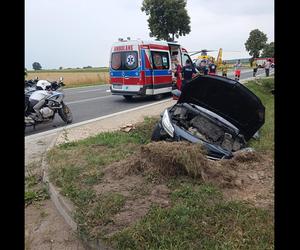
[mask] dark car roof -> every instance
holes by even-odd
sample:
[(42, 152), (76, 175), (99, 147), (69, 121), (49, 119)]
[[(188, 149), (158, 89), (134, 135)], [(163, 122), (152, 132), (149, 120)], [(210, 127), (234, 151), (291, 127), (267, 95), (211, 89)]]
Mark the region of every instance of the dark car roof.
[(203, 76), (198, 76), (185, 85), (179, 98), (177, 103), (192, 103), (201, 106), (219, 115), (237, 127), (244, 136), (246, 140), (249, 140), (264, 123), (264, 116), (265, 108), (258, 97), (246, 87), (237, 81), (224, 77), (213, 75), (207, 75)]

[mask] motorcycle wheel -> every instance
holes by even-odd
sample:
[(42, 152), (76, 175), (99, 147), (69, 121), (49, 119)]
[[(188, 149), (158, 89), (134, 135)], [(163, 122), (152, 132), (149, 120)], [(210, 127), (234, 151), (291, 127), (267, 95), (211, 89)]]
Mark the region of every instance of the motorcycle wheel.
[(68, 124), (73, 122), (73, 117), (70, 109), (66, 104), (62, 103), (62, 108), (58, 110), (58, 113), (61, 118), (64, 122)]

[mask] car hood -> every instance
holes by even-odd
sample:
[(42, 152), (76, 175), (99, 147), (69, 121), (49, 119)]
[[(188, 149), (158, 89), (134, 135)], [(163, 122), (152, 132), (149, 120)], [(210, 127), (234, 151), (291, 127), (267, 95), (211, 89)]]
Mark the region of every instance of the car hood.
[(188, 103), (197, 105), (207, 109), (219, 115), (237, 127), (244, 136), (245, 140), (248, 141), (261, 127), (264, 123), (265, 117), (265, 108), (259, 98), (252, 92), (242, 84), (234, 80), (219, 76), (214, 76), (206, 75), (204, 76), (199, 76), (188, 82), (182, 90), (181, 94), (178, 100), (178, 103)]

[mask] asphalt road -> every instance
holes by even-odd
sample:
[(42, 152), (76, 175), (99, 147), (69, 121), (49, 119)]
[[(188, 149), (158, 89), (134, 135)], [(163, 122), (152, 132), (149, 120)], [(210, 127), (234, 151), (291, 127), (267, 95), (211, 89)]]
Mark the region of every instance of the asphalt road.
[[(109, 91), (109, 84), (103, 85), (65, 89), (63, 90), (65, 94), (65, 102), (70, 108), (72, 112), (73, 116), (73, 124), (118, 112), (133, 108), (151, 103), (157, 101), (150, 97), (144, 98), (136, 98), (129, 102), (125, 100), (122, 96), (111, 95)], [(25, 135), (29, 135), (61, 127), (66, 125), (57, 114), (54, 120), (48, 123), (37, 125), (35, 131), (32, 126), (25, 129)], [(240, 80), (246, 79), (252, 77), (252, 70), (247, 69), (242, 71)], [(229, 78), (234, 78), (233, 72), (229, 72), (228, 75)], [(265, 70), (259, 69), (257, 74), (263, 74)], [(166, 99), (170, 98), (170, 95), (163, 97)]]

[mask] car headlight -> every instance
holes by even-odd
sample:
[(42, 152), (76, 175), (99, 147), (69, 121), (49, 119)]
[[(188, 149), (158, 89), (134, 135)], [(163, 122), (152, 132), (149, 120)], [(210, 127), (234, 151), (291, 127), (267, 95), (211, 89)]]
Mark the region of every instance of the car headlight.
[(168, 112), (169, 111), (165, 110), (163, 115), (162, 122), (163, 127), (168, 134), (172, 137), (174, 137), (174, 128), (171, 123)]

